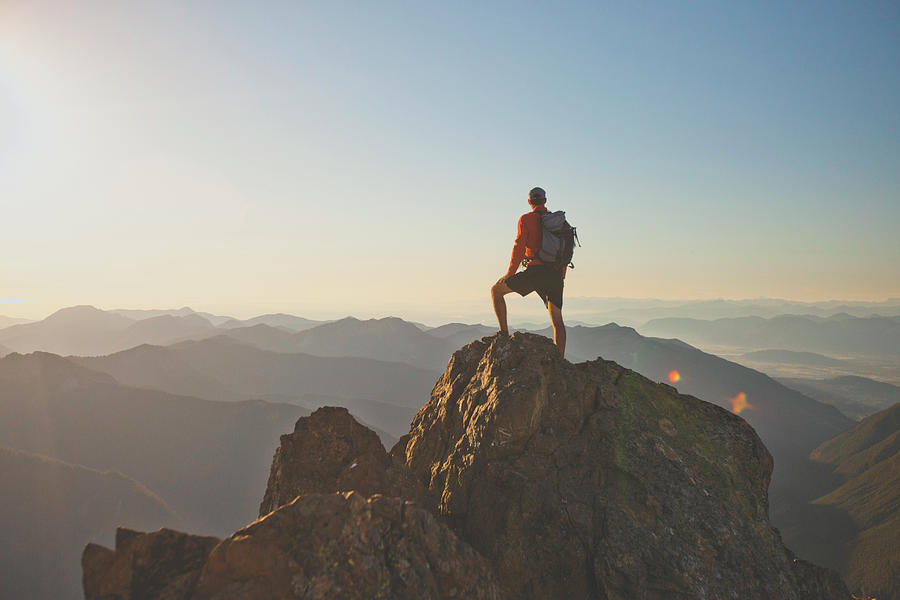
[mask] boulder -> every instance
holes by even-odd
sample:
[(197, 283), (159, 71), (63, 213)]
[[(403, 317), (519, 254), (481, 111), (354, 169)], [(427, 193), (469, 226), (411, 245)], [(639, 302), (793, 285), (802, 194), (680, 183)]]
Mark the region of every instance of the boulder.
[(164, 528), (152, 533), (143, 533), (119, 527), (116, 532), (116, 549), (112, 550), (96, 544), (87, 544), (82, 556), (83, 586), (86, 600), (187, 600), (191, 598), (201, 570), (211, 550), (220, 540), (215, 538), (187, 534)]
[(321, 407), (309, 416), (298, 419), (293, 433), (282, 435), (273, 460), (267, 486), (259, 512), (262, 516), (290, 502), (300, 494), (354, 491), (367, 496), (376, 493), (420, 502), (424, 501), (424, 489), (412, 478), (403, 462), (389, 455), (375, 432), (357, 422), (344, 407)]
[(409, 502), (377, 495), (367, 498), (354, 491), (341, 494), (304, 494), (239, 531), (216, 547), (207, 560), (194, 596), (194, 600), (275, 600), (301, 598), (313, 600), (336, 598), (351, 600), (388, 599), (500, 599), (499, 586), (487, 562), (428, 512)]
[(439, 515), (454, 531), (490, 561), (510, 598), (588, 598), (660, 600), (710, 598), (809, 600), (848, 599), (849, 594), (835, 573), (796, 560), (768, 520), (767, 492), (773, 460), (755, 432), (742, 418), (602, 359), (575, 365), (562, 359), (552, 342), (542, 336), (520, 333), (475, 341), (455, 353), (426, 406), (416, 415), (409, 433), (392, 452), (403, 457), (416, 479), (426, 487)]

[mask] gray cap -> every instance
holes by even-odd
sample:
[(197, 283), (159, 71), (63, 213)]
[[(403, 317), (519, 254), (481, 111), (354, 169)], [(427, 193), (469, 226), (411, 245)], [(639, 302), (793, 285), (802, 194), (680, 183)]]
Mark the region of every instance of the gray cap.
[(534, 203), (542, 203), (546, 201), (546, 193), (544, 189), (539, 187), (535, 187), (529, 191), (529, 202)]

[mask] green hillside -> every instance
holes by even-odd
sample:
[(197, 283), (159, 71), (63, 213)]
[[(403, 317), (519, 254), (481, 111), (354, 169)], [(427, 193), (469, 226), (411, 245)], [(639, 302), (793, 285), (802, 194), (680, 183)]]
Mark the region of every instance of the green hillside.
[(836, 465), (850, 458), (856, 454), (881, 442), (900, 430), (900, 403), (896, 403), (889, 408), (869, 416), (861, 421), (851, 429), (822, 444), (811, 453), (812, 458), (819, 462)]
[(860, 594), (886, 600), (900, 598), (900, 402), (888, 409), (866, 418), (852, 429), (821, 445), (811, 455), (814, 460), (833, 467), (833, 474), (837, 482), (836, 487), (813, 502), (813, 506), (820, 510), (828, 509), (849, 519), (852, 525), (840, 541), (839, 564), (832, 565), (841, 571), (851, 589)]

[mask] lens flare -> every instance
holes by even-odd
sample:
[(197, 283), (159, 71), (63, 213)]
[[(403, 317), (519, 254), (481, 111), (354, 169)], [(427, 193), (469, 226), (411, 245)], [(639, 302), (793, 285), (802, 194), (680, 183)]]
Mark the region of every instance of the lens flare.
[(753, 407), (747, 401), (747, 396), (745, 392), (740, 392), (734, 397), (730, 399), (732, 410), (735, 414), (741, 414), (745, 410)]
[(679, 381), (680, 381), (681, 377), (680, 373), (676, 370), (672, 370), (668, 375), (668, 378), (671, 383), (675, 383)]

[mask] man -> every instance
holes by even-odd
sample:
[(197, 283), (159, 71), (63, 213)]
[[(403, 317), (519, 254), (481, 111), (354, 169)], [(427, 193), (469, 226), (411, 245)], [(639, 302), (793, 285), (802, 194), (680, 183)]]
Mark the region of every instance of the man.
[[(521, 216), (518, 222), (518, 230), (508, 271), (493, 285), (491, 292), (494, 310), (498, 320), (500, 333), (508, 333), (507, 310), (504, 296), (515, 291), (523, 297), (535, 290), (543, 301), (549, 312), (554, 332), (554, 341), (563, 357), (565, 356), (566, 332), (561, 313), (565, 268), (559, 269), (554, 266), (545, 264), (537, 258), (542, 245), (542, 236), (541, 215), (548, 212), (545, 206), (546, 194), (542, 188), (537, 187), (530, 190), (528, 200), (533, 210)], [(526, 269), (520, 273), (516, 272), (524, 258), (527, 263)]]

